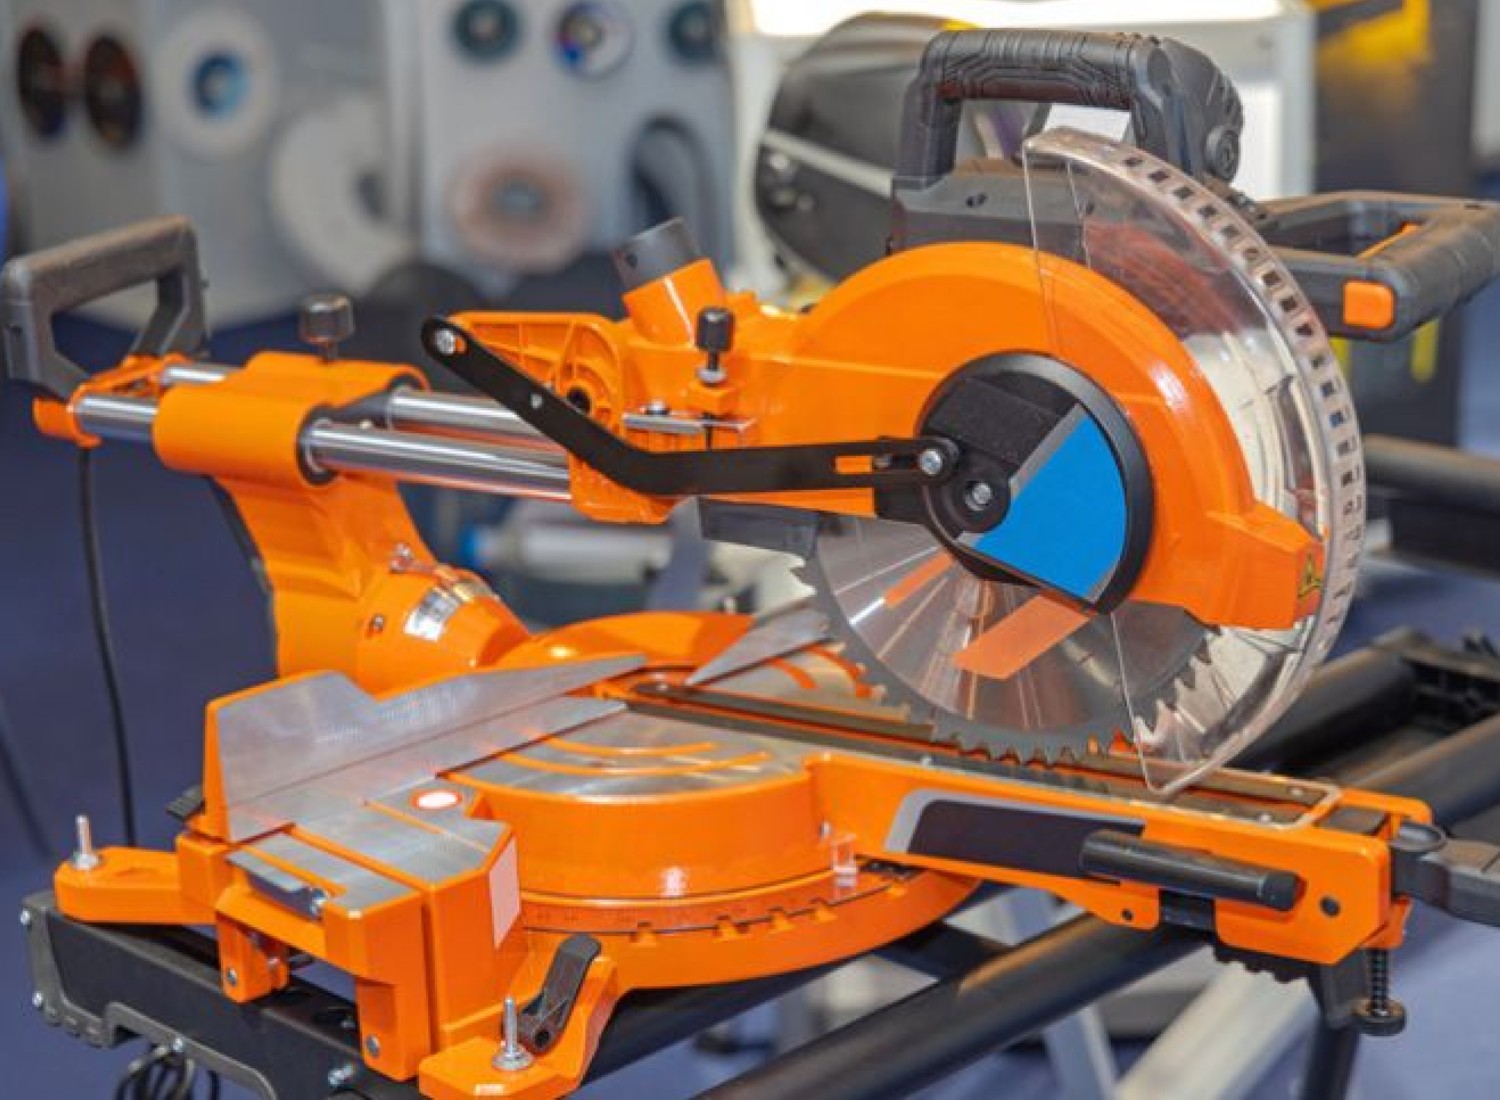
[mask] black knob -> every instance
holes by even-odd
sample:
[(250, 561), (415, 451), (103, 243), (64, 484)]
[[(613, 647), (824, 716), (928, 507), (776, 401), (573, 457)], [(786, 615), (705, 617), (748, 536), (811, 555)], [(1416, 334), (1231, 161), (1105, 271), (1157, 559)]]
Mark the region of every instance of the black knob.
[(734, 315), (727, 309), (720, 307), (707, 307), (698, 314), (695, 340), (698, 348), (711, 355), (719, 354), (727, 351), (732, 347), (734, 335), (735, 321)]
[(324, 359), (331, 361), (337, 358), (339, 344), (353, 335), (355, 329), (352, 304), (345, 295), (335, 293), (314, 294), (303, 299), (299, 313), (299, 335), (303, 341), (318, 350)]

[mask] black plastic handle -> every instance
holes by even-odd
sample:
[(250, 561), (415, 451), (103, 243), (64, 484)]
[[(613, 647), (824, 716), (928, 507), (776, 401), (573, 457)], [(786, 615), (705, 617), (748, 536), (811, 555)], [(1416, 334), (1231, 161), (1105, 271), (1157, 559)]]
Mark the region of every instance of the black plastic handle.
[(57, 350), (52, 325), (57, 314), (152, 281), (157, 287), (157, 305), (132, 345), (132, 353), (159, 355), (175, 352), (193, 355), (202, 350), (206, 332), (203, 286), (195, 234), (187, 218), (165, 216), (97, 234), (9, 261), (0, 272), (0, 321), (4, 327), (4, 373), (8, 379), (31, 387), (44, 395), (67, 400), (87, 373)]
[(1458, 306), (1500, 276), (1500, 203), (1374, 192), (1342, 192), (1265, 203), (1256, 229), (1278, 252), (1320, 314), (1330, 334), (1385, 342), (1395, 340)]
[(925, 51), (919, 72), (906, 93), (897, 180), (901, 185), (928, 186), (953, 169), (963, 101), (970, 100), (1007, 100), (1107, 108), (1130, 112), (1136, 145), (1198, 178), (1232, 179), (1238, 166), (1243, 113), (1238, 95), (1229, 79), (1203, 54), (1179, 43), (1137, 34), (1003, 29), (950, 31), (936, 36)]

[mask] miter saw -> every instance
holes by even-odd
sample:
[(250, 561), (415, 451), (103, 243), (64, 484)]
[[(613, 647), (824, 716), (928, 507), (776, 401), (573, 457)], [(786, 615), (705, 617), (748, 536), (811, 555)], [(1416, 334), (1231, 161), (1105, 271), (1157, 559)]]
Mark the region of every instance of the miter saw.
[[(1228, 189), (1240, 116), (1233, 89), (1195, 52), (1141, 36), (955, 31), (935, 39), (908, 94), (891, 253), (794, 315), (725, 289), (680, 222), (637, 236), (617, 253), (627, 316), (469, 313), (427, 322), (423, 346), (479, 396), (434, 395), (411, 367), (341, 358), (337, 302), (304, 315), (317, 354), (262, 353), (238, 370), (203, 361), (204, 313), (192, 231), (178, 220), (153, 222), (13, 262), (3, 276), (7, 371), (34, 390), (41, 429), (86, 448), (111, 439), (149, 443), (168, 467), (213, 478), (234, 504), (270, 589), (281, 678), (209, 706), (203, 786), (174, 807), (186, 827), (173, 853), (83, 845), (55, 876), (58, 905), (75, 921), (213, 925), (223, 996), (248, 1004), (286, 987), (298, 959), (319, 958), (353, 975), (362, 1060), (339, 1083), (415, 1078), (429, 1096), (558, 1095), (581, 1080), (613, 1006), (628, 991), (750, 978), (848, 958), (944, 916), (985, 880), (1044, 888), (1120, 926), (1185, 925), (1256, 957), (1331, 966), (1397, 945), (1411, 898), (1500, 922), (1491, 850), (1453, 846), (1416, 801), (1221, 768), (1282, 712), (1332, 643), (1353, 594), (1365, 503), (1358, 432), (1327, 328), (1393, 338), (1464, 300), (1500, 269), (1500, 207), (1462, 202), (1348, 195), (1255, 209)], [(530, 635), (476, 576), (433, 562), (396, 494), (401, 480), (564, 500), (598, 521), (662, 521), (682, 499), (700, 499), (707, 534), (798, 554), (813, 601), (762, 617), (647, 612)], [(1018, 163), (952, 163), (960, 104), (975, 97), (1111, 104), (1132, 114), (1133, 144), (1063, 130), (1031, 136)], [(50, 323), (58, 311), (144, 281), (158, 284), (159, 309), (117, 369), (88, 378), (55, 350)], [(104, 1042), (106, 1024), (43, 992), (48, 1017)], [(1392, 1002), (1374, 993), (1360, 1010), (1371, 1029), (1391, 1028)]]

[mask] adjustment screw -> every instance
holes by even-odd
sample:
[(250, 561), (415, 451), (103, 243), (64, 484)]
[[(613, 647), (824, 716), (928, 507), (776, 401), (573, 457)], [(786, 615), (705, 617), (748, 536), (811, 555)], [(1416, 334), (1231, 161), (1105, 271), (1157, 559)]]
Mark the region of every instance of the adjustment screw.
[(518, 1016), (514, 997), (506, 996), (504, 1003), (502, 1022), (501, 1049), (492, 1062), (495, 1068), (507, 1072), (519, 1071), (531, 1065), (533, 1060), (531, 1053), (520, 1043)]
[(917, 463), (919, 471), (929, 477), (936, 477), (943, 473), (947, 466), (947, 459), (941, 451), (935, 448), (927, 448), (918, 455)]
[(457, 352), (459, 343), (456, 335), (451, 329), (442, 328), (433, 333), (432, 344), (434, 349), (439, 355), (450, 356)]
[(994, 499), (994, 489), (986, 482), (982, 481), (971, 482), (967, 487), (965, 495), (965, 502), (972, 511), (982, 512), (992, 504)]
[(696, 346), (707, 355), (706, 361), (698, 368), (697, 377), (704, 385), (720, 385), (728, 378), (721, 362), (721, 356), (733, 346), (735, 330), (735, 316), (728, 310), (721, 307), (707, 307), (698, 314), (695, 335)]
[(333, 293), (311, 295), (303, 299), (299, 312), (299, 335), (303, 341), (316, 349), (325, 361), (332, 362), (338, 358), (339, 344), (353, 335), (355, 329), (352, 304), (345, 295)]
[(92, 836), (91, 821), (87, 815), (81, 814), (75, 817), (75, 850), (70, 859), (71, 866), (78, 871), (87, 872), (94, 870), (103, 862), (95, 848)]

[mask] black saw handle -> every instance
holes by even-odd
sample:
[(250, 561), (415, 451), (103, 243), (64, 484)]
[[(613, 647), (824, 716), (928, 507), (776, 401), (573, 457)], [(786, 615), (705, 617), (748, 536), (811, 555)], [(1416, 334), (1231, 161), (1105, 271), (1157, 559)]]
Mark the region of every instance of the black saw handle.
[(963, 102), (970, 100), (1004, 100), (1106, 108), (1130, 112), (1136, 145), (1201, 180), (1212, 177), (1228, 182), (1238, 168), (1243, 112), (1238, 95), (1229, 79), (1203, 54), (1180, 43), (1138, 34), (1071, 31), (1001, 29), (949, 31), (936, 36), (926, 48), (918, 74), (906, 91), (897, 175), (898, 184), (925, 188), (953, 170)]
[(1382, 342), (1398, 340), (1424, 324), (1451, 311), (1500, 276), (1500, 203), (1376, 192), (1343, 192), (1273, 201), (1263, 204), (1255, 227), (1287, 265), (1333, 335)]
[(132, 353), (159, 356), (174, 352), (194, 355), (201, 351), (206, 334), (203, 288), (195, 233), (186, 217), (161, 217), (107, 231), (9, 261), (0, 272), (0, 321), (4, 328), (3, 376), (47, 396), (67, 401), (87, 373), (57, 349), (52, 326), (56, 315), (130, 288), (155, 282), (158, 304), (132, 344)]

